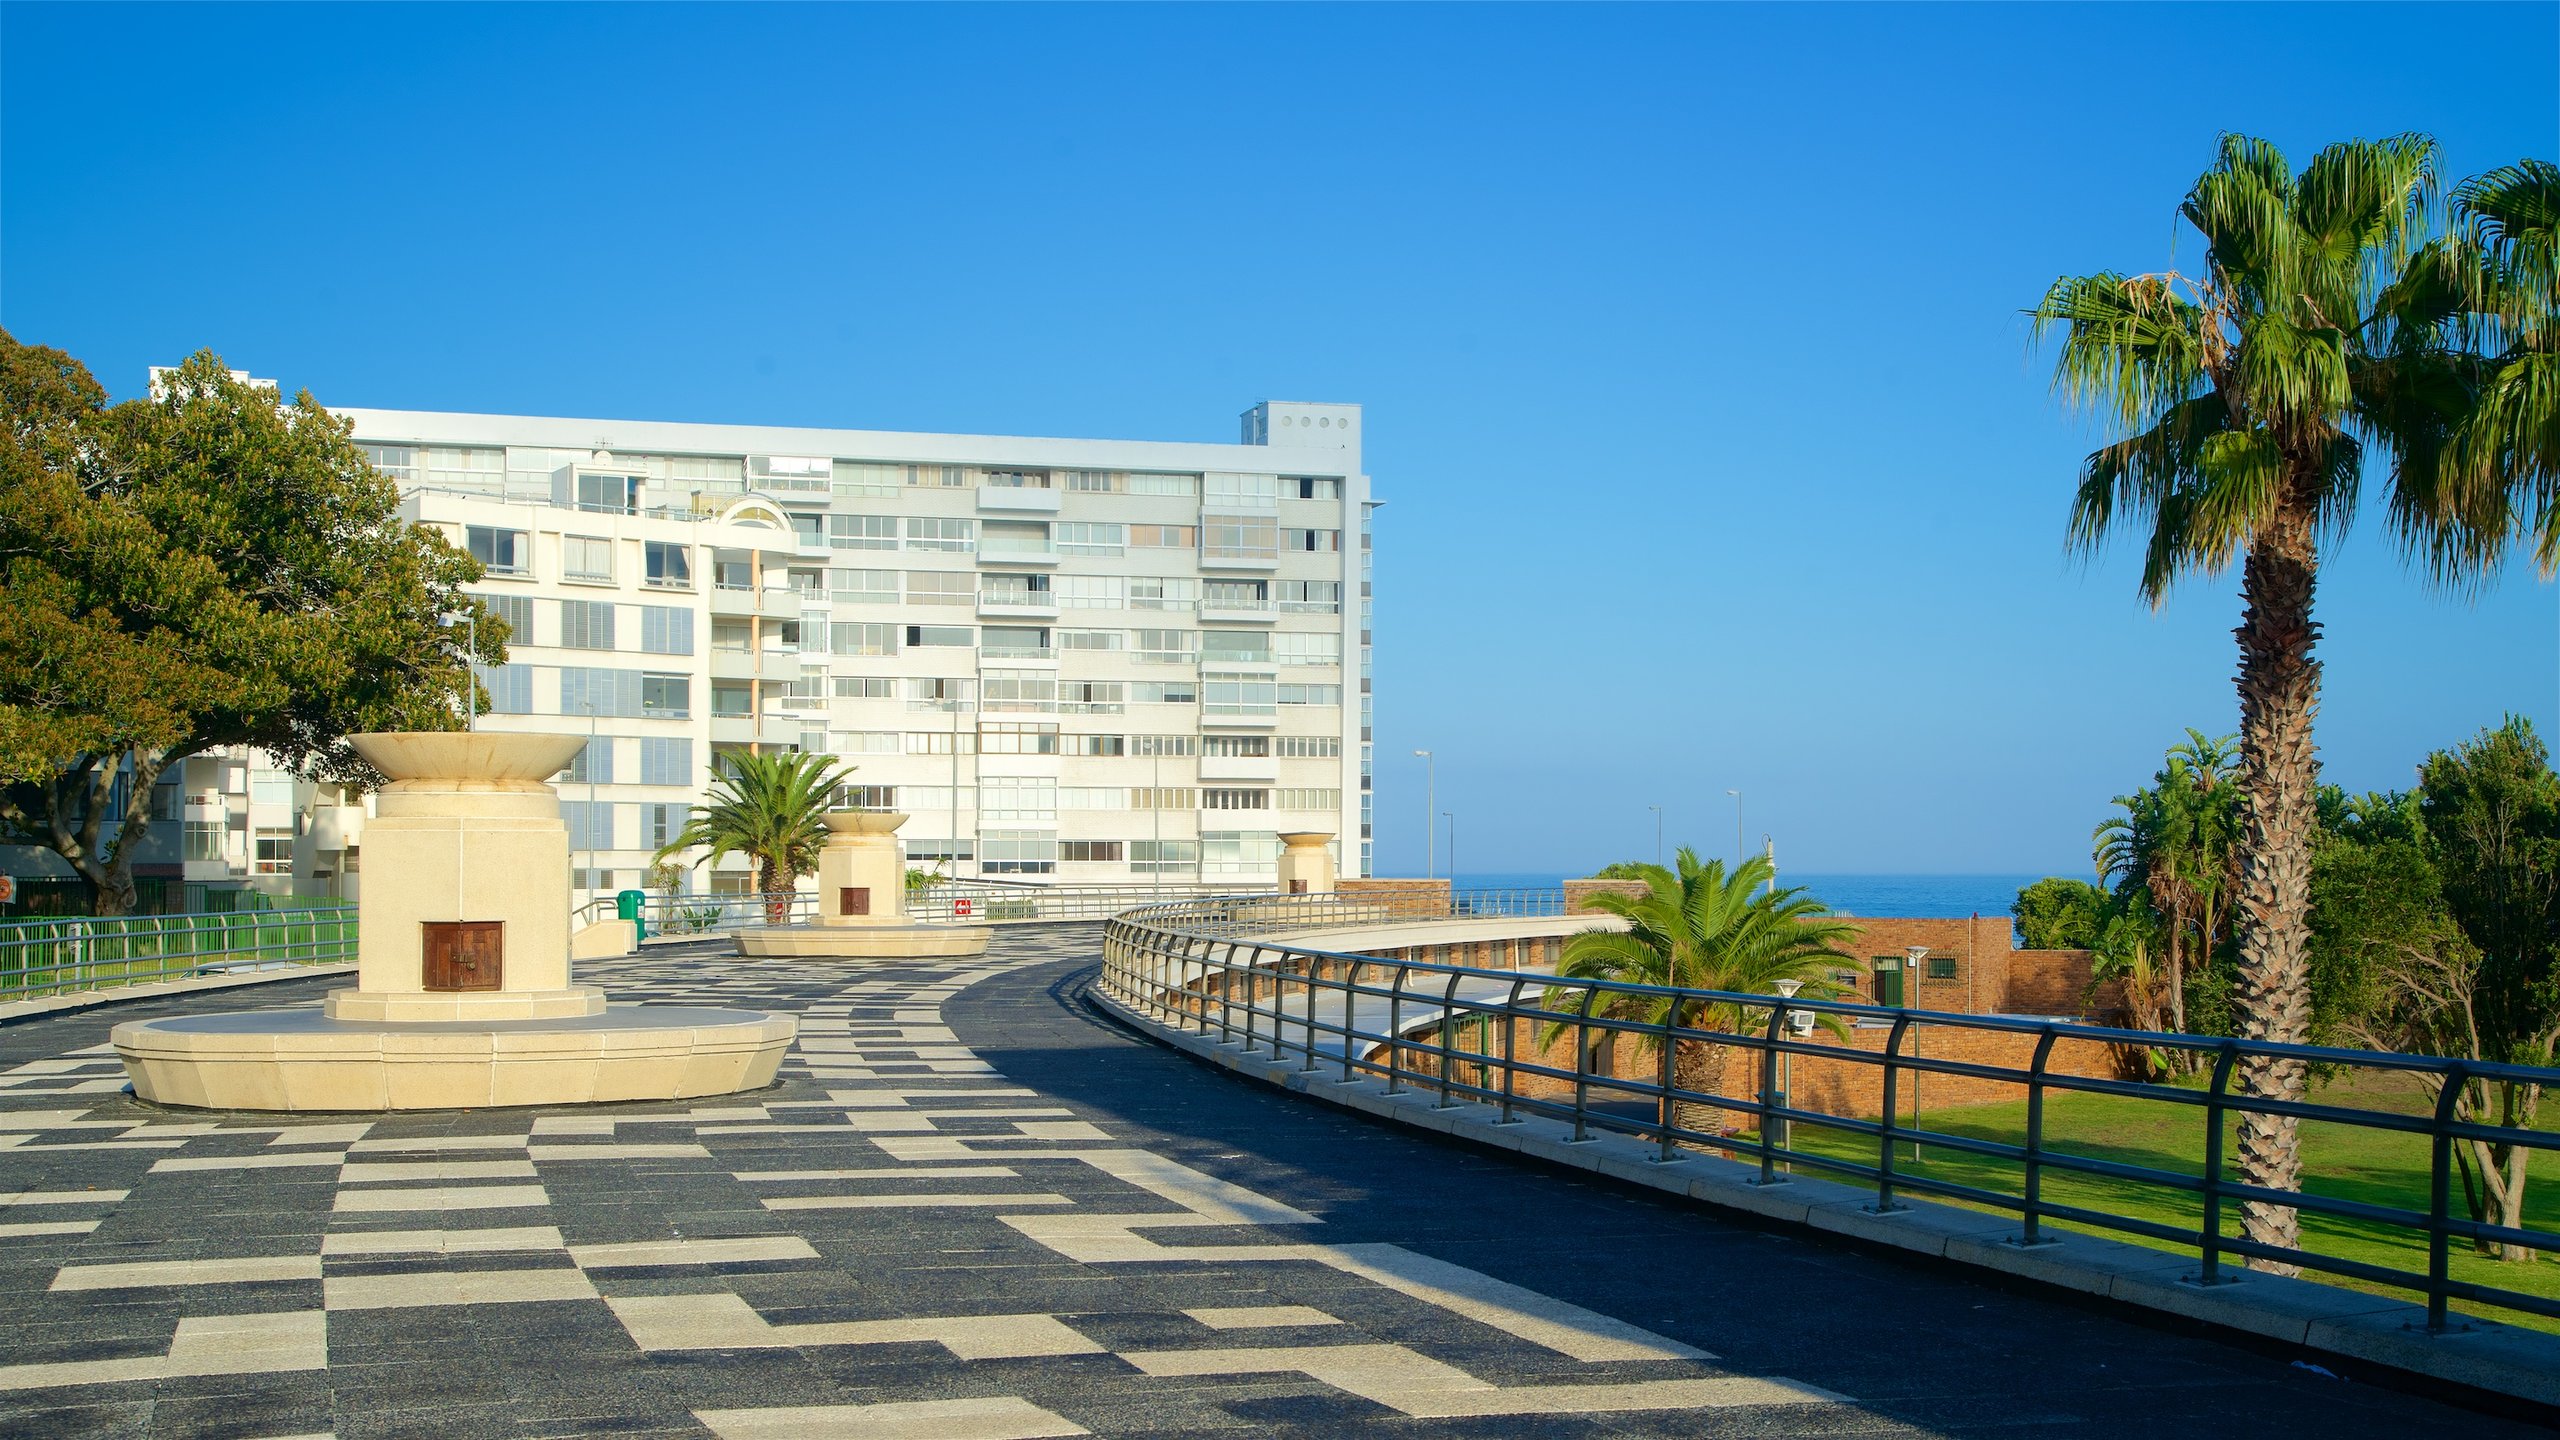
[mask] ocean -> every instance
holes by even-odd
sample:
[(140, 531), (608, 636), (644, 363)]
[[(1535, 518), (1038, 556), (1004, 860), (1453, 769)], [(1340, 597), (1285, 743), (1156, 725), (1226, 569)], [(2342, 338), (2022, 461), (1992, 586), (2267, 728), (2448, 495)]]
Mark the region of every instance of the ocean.
[[(2037, 874), (1834, 874), (1781, 871), (1780, 885), (1803, 888), (1838, 914), (1879, 917), (1961, 917), (1975, 914), (2006, 915), (2019, 890), (2044, 876)], [(1455, 877), (1459, 889), (1506, 888), (1552, 888), (1561, 885), (1562, 875), (1537, 873), (1469, 873)]]

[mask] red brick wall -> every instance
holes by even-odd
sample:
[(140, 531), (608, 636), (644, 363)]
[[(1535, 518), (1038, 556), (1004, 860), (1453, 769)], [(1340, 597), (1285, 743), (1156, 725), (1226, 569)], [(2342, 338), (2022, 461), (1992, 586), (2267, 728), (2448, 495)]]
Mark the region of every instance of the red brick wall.
[(2085, 950), (2021, 950), (2011, 953), (2008, 1009), (2012, 1013), (2105, 1017), (2117, 1015), (2126, 1005), (2121, 981), (2109, 981), (2091, 988), (2094, 954)]
[(1582, 913), (1584, 897), (1594, 893), (1607, 892), (1639, 896), (1647, 893), (1649, 888), (1642, 881), (1586, 878), (1582, 879), (1568, 879), (1563, 882), (1564, 907), (1568, 913)]

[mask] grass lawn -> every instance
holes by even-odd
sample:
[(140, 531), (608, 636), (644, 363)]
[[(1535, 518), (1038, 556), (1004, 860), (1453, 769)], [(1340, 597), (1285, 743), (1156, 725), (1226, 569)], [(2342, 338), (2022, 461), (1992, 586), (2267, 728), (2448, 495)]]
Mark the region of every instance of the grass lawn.
[[(2201, 1109), (2116, 1096), (2052, 1094), (2045, 1103), (2047, 1150), (2200, 1176), (2205, 1124)], [(2308, 1193), (2425, 1211), (2429, 1194), (2429, 1152), (2426, 1138), (2308, 1121), (2302, 1126), (2303, 1188)], [(2046, 1200), (2199, 1230), (2201, 1198), (2161, 1186), (2046, 1169), (2042, 1183)], [(2313, 1253), (2425, 1273), (2428, 1253), (2421, 1237), (2369, 1222), (2305, 1213), (2302, 1247)], [(2021, 1193), (2023, 1167), (2016, 1162), (1924, 1146), (1915, 1166), (1909, 1145), (1898, 1145), (1897, 1171), (2008, 1193)], [(2493, 1262), (2458, 1242), (2449, 1262), (2454, 1279), (2560, 1299), (2560, 1251), (2532, 1263)], [(2022, 1102), (1929, 1109), (1924, 1118), (1929, 1130), (2018, 1145), (2024, 1142), (2026, 1105)], [(2404, 1113), (2426, 1113), (2425, 1094), (2404, 1077), (2344, 1078), (2314, 1093), (2316, 1101)], [(2529, 1170), (2525, 1224), (2560, 1232), (2560, 1150), (2540, 1152)], [(1876, 1159), (1873, 1139), (1799, 1125), (1794, 1141), (1797, 1150), (1867, 1163)], [(2560, 1333), (2560, 1321), (2457, 1302), (2456, 1310)], [(2307, 1278), (2420, 1302), (2412, 1292), (2306, 1270)], [(2545, 1103), (2538, 1128), (2560, 1131), (2560, 1107)], [(2158, 1248), (2181, 1248), (2131, 1235), (2067, 1225)], [(2226, 1205), (2223, 1231), (2238, 1235), (2237, 1203)], [(2226, 1129), (2226, 1175), (2235, 1162), (2237, 1141)], [(2452, 1202), (2457, 1215), (2465, 1214), (2458, 1179)]]

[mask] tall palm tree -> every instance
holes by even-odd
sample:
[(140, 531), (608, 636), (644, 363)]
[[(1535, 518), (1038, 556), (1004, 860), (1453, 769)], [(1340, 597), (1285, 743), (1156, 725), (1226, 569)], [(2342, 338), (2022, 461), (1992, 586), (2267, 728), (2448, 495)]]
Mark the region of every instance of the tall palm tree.
[(683, 831), (655, 853), (660, 861), (686, 849), (704, 847), (711, 862), (733, 852), (746, 854), (758, 863), (758, 890), (767, 897), (768, 921), (779, 925), (789, 919), (789, 898), (800, 875), (813, 873), (827, 834), (820, 818), (831, 807), (832, 795), (850, 769), (829, 756), (798, 752), (729, 755), (706, 805), (694, 811)]
[[(2319, 682), (2313, 602), (2319, 547), (2352, 519), (2368, 459), (2388, 469), (2394, 527), (2444, 581), (2483, 576), (2518, 532), (2540, 525), (2546, 569), (2556, 559), (2553, 418), (2560, 396), (2551, 365), (2550, 167), (2529, 163), (2474, 180), (2456, 192), (2455, 223), (2432, 237), (2438, 152), (2433, 140), (2415, 134), (2328, 146), (2296, 175), (2273, 145), (2230, 135), (2180, 207), (2206, 244), (2198, 272), (2062, 277), (2032, 311), (2039, 335), (2060, 332), (2057, 388), (2124, 432), (2084, 461), (2069, 531), (2075, 545), (2093, 547), (2119, 526), (2147, 531), (2140, 593), (2156, 606), (2179, 576), (2241, 563), (2244, 612), (2239, 628), (2241, 839), (2237, 1029), (2244, 1038), (2295, 1043), (2308, 1038), (2308, 901), (2317, 773), (2311, 733)], [(2267, 1189), (2298, 1188), (2296, 1121), (2254, 1113), (2242, 1118), (2238, 1151), (2243, 1179)], [(2253, 1060), (2240, 1069), (2245, 1094), (2298, 1100), (2308, 1075), (2297, 1061)], [(2299, 1234), (2292, 1207), (2247, 1202), (2243, 1233), (2258, 1243), (2291, 1246)]]
[[(1857, 933), (1798, 888), (1757, 890), (1774, 881), (1774, 869), (1765, 857), (1751, 857), (1728, 875), (1721, 861), (1701, 862), (1693, 848), (1681, 848), (1673, 870), (1652, 863), (1629, 866), (1646, 887), (1644, 894), (1598, 892), (1585, 897), (1582, 908), (1621, 917), (1628, 929), (1584, 931), (1569, 938), (1562, 953), (1558, 977), (1771, 996), (1777, 980), (1803, 981), (1803, 993), (1818, 999), (1843, 993), (1827, 976), (1832, 966), (1852, 959), (1839, 945)], [(1679, 997), (1604, 992), (1590, 1013), (1615, 1019), (1731, 1031), (1746, 1022), (1740, 1002), (1705, 1002)], [(1723, 1094), (1727, 1048), (1696, 1041), (1680, 1041), (1673, 1055), (1673, 1080), (1683, 1091)], [(1719, 1133), (1724, 1112), (1709, 1104), (1687, 1101), (1666, 1107), (1665, 1123), (1694, 1132)], [(1577, 1009), (1582, 992), (1558, 987), (1547, 990), (1547, 1009)], [(1545, 1028), (1544, 1043), (1552, 1044), (1573, 1026), (1556, 1021)], [(1839, 1023), (1825, 1015), (1822, 1022), (1837, 1031)]]

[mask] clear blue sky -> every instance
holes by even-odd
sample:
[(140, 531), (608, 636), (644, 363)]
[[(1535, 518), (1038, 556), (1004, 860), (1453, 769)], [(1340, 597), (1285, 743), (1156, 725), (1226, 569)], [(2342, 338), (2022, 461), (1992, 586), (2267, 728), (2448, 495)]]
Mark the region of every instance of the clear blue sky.
[[(2089, 828), (2187, 726), (2233, 728), (2233, 584), (2196, 582), (2148, 613), (2125, 549), (2083, 566), (2060, 545), (2074, 463), (2098, 437), (2057, 409), (2019, 313), (2058, 272), (2193, 263), (2173, 207), (2225, 128), (2264, 134), (2300, 160), (2326, 140), (2420, 128), (2440, 137), (2453, 175), (2560, 150), (2553, 6), (1427, 8), (7, 6), (0, 18), (0, 324), (83, 357), (118, 395), (197, 347), (341, 405), (1221, 441), (1261, 397), (1362, 402), (1378, 491), (1378, 853), (1382, 870), (1419, 871), (1426, 745), (1468, 870), (1563, 869), (1651, 851), (1656, 802), (1676, 842), (1732, 846), (1731, 787), (1789, 865), (1818, 871), (2085, 871)], [(2325, 573), (2326, 773), (2353, 788), (2402, 785), (2423, 752), (2518, 710), (2554, 729), (2556, 595), (2521, 565), (2476, 602), (2430, 593), (2368, 516)]]

